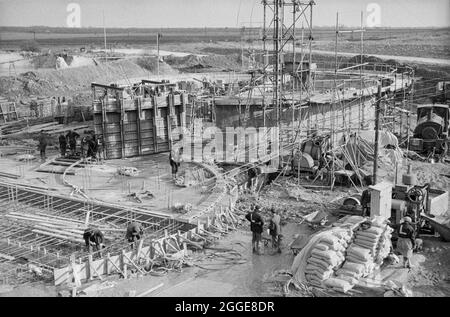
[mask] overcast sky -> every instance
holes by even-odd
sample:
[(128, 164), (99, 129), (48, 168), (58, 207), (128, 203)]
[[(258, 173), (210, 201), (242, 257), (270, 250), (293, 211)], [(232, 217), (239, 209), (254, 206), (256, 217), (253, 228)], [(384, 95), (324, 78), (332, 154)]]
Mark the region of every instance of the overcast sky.
[[(81, 10), (81, 27), (96, 27), (103, 26), (102, 11), (105, 15), (105, 23), (107, 27), (238, 27), (252, 23), (253, 27), (262, 21), (262, 7), (261, 0), (74, 0), (70, 1), (62, 0), (0, 0), (0, 26), (26, 26), (41, 25), (59, 27), (67, 26), (67, 7), (69, 3), (78, 3)], [(377, 3), (381, 9), (381, 27), (439, 27), (450, 26), (450, 0), (315, 0), (313, 26), (329, 26), (334, 25), (336, 12), (339, 11), (342, 24), (351, 26), (360, 24), (360, 11), (366, 12), (368, 3)]]

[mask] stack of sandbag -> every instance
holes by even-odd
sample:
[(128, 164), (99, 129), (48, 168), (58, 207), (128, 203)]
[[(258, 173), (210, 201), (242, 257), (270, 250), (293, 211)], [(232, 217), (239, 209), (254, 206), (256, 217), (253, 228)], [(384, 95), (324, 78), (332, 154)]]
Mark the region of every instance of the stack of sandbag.
[(354, 242), (354, 244), (361, 247), (362, 248), (369, 250), (370, 254), (372, 257), (376, 255), (379, 240), (381, 236), (384, 231), (382, 228), (374, 226), (369, 227), (371, 228), (365, 229), (365, 230), (361, 228), (360, 230), (356, 231), (356, 236)]
[(390, 254), (392, 246), (392, 242), (391, 241), (393, 229), (387, 224), (387, 220), (382, 217), (377, 217), (372, 220), (372, 226), (377, 227), (382, 229), (383, 231), (380, 238), (378, 242), (376, 253), (374, 257), (375, 265), (379, 266), (383, 263), (384, 259)]
[(374, 268), (374, 263), (373, 256), (370, 249), (363, 247), (362, 247), (358, 245), (354, 242), (347, 250), (346, 262), (354, 263), (363, 265), (364, 268), (362, 276), (366, 276), (372, 272)]
[(356, 279), (367, 276), (377, 268), (389, 254), (391, 247), (391, 234), (392, 230), (387, 224), (386, 218), (377, 217), (368, 222), (364, 222), (365, 226), (370, 225), (369, 229), (362, 226), (355, 231), (355, 238), (347, 250), (346, 255), (346, 260), (341, 269), (336, 272), (338, 276), (352, 282), (352, 279)]
[(363, 276), (365, 272), (366, 268), (364, 264), (347, 261), (345, 261), (342, 267), (336, 271), (336, 275), (341, 279), (346, 281), (352, 284), (353, 285), (357, 283), (359, 278), (363, 277)]
[(332, 277), (326, 280), (325, 280), (323, 284), (327, 287), (328, 287), (341, 292), (346, 293), (351, 289), (353, 288), (354, 284), (351, 283), (341, 278), (338, 278)]
[(352, 237), (351, 231), (345, 230), (331, 230), (319, 238), (316, 242), (310, 253), (310, 257), (306, 260), (305, 275), (307, 281), (315, 285), (322, 285), (323, 282), (333, 276), (334, 272), (345, 260), (345, 251)]

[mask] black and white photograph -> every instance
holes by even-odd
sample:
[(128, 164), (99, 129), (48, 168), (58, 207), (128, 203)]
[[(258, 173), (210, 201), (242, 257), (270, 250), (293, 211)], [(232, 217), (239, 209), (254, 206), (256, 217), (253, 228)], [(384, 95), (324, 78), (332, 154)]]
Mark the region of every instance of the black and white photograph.
[(144, 298), (146, 304), (158, 299), (171, 300), (159, 307), (173, 313), (256, 312), (276, 314), (302, 304), (303, 298), (450, 297), (450, 0), (0, 0), (0, 297), (91, 298)]

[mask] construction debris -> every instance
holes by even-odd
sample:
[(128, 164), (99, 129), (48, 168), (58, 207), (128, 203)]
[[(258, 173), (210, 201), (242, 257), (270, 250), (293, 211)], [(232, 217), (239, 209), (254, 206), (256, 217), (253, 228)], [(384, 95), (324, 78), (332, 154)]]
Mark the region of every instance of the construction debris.
[(133, 177), (138, 176), (140, 172), (137, 168), (134, 167), (130, 167), (122, 166), (118, 168), (118, 172), (120, 176), (121, 175)]
[(175, 203), (173, 207), (172, 206), (173, 211), (178, 212), (176, 213), (181, 213), (183, 214), (188, 213), (192, 211), (192, 205), (188, 203), (187, 204)]

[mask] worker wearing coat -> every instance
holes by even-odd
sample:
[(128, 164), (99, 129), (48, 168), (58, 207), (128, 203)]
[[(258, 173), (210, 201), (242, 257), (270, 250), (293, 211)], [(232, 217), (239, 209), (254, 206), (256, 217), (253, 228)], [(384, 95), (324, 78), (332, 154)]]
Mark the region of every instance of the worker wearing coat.
[(89, 251), (90, 252), (92, 252), (92, 248), (93, 246), (95, 251), (99, 251), (103, 248), (105, 247), (104, 242), (104, 238), (103, 233), (98, 229), (88, 228), (84, 231), (83, 238), (85, 240), (85, 244)]
[(41, 131), (38, 138), (38, 147), (40, 151), (40, 156), (42, 161), (45, 161), (46, 157), (47, 138), (43, 130), (42, 129)]
[(66, 137), (68, 141), (69, 146), (71, 153), (72, 156), (76, 154), (76, 141), (79, 136), (80, 138), (80, 135), (74, 131), (72, 130), (67, 133)]
[(272, 247), (277, 250), (278, 253), (281, 253), (281, 218), (280, 216), (274, 208), (271, 208), (272, 217), (269, 224), (269, 231), (270, 235), (272, 238)]
[(173, 179), (176, 179), (179, 168), (181, 164), (182, 158), (183, 147), (179, 147), (181, 148), (175, 148), (170, 151), (169, 158), (169, 162), (171, 166), (172, 176)]
[(259, 207), (255, 206), (252, 212), (249, 212), (245, 217), (249, 222), (250, 220), (250, 228), (252, 232), (252, 248), (254, 253), (260, 254), (259, 245), (259, 244), (261, 240), (261, 235), (263, 231), (263, 228), (264, 222), (262, 218), (259, 213)]
[(399, 228), (397, 246), (398, 251), (402, 254), (404, 261), (404, 268), (411, 268), (411, 259), (415, 245), (415, 230), (412, 224), (412, 219), (409, 217), (404, 217), (402, 222)]
[(61, 157), (65, 157), (67, 146), (67, 140), (65, 135), (63, 134), (62, 133), (59, 137), (59, 145), (61, 156)]
[(140, 240), (143, 235), (144, 231), (142, 227), (139, 223), (135, 222), (130, 222), (127, 228), (126, 234), (126, 238), (129, 243), (133, 243), (139, 240)]

